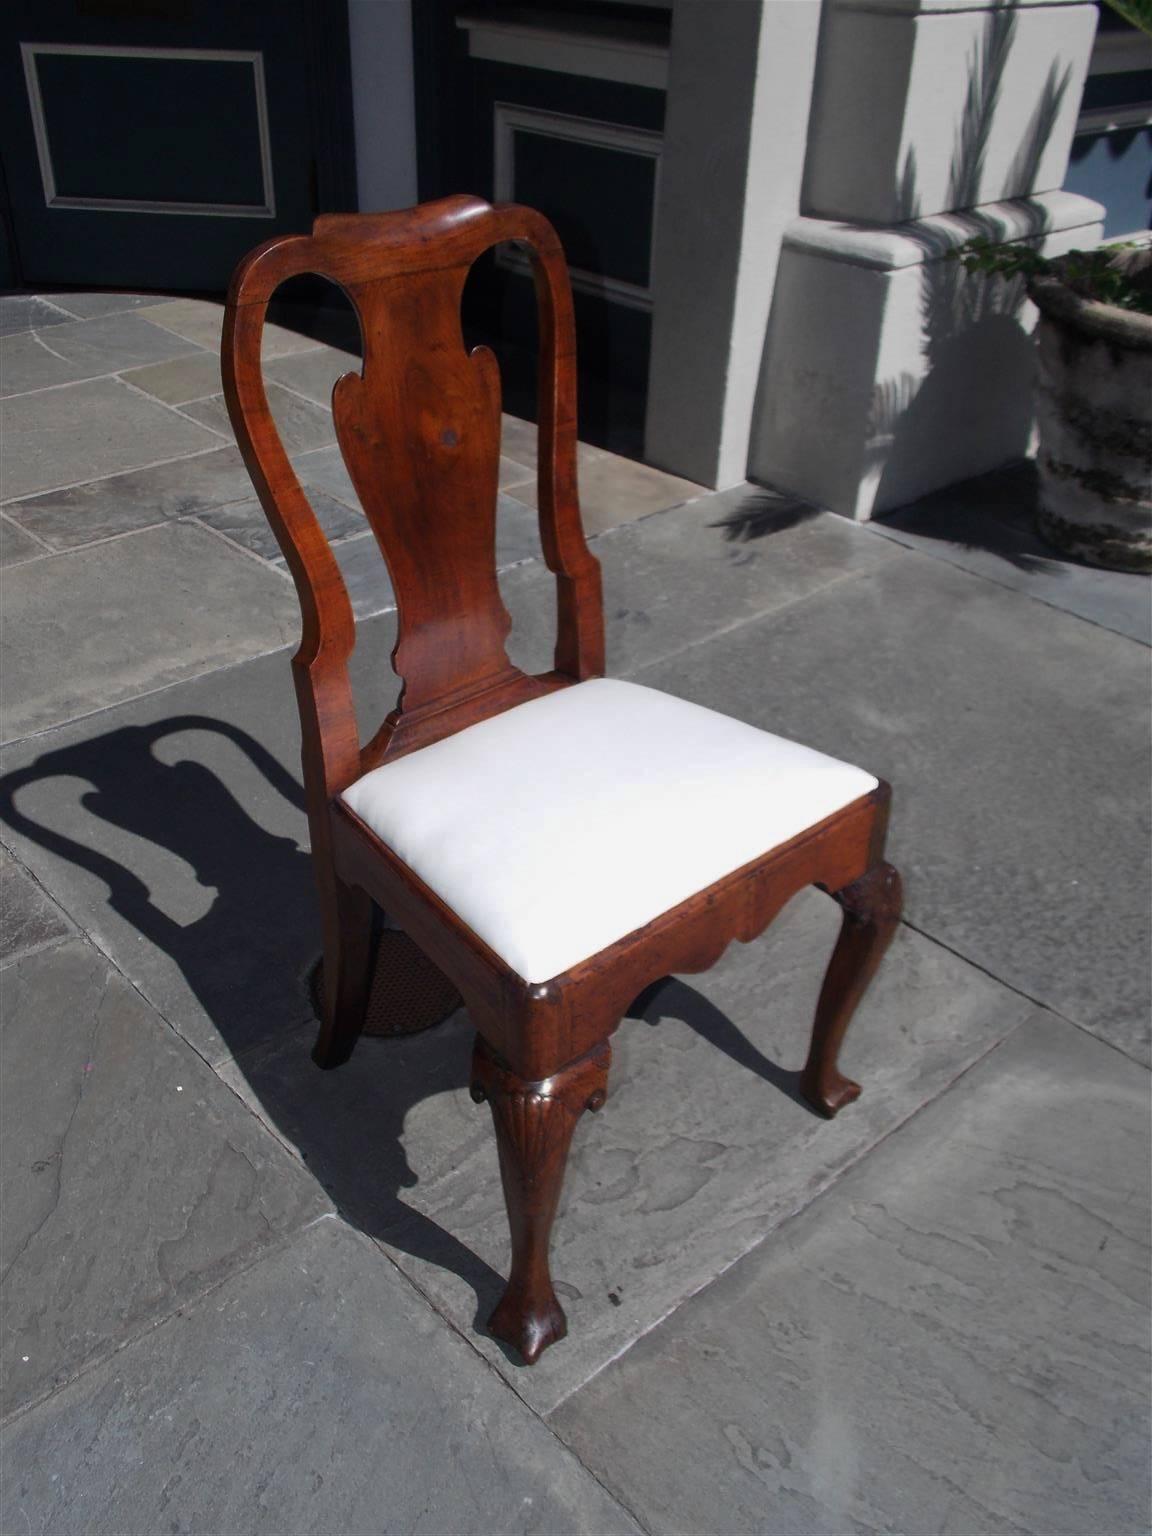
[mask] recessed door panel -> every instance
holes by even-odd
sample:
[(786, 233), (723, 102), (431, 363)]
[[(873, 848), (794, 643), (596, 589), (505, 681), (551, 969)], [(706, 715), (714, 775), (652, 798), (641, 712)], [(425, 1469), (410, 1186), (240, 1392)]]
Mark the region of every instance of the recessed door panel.
[(314, 0), (189, 0), (181, 5), (80, 5), (48, 0), (7, 12), (0, 24), (0, 125), (19, 275), (25, 283), (219, 291), (246, 250), (279, 230), (302, 231), (323, 208), (354, 206), (346, 26), (343, 7)]

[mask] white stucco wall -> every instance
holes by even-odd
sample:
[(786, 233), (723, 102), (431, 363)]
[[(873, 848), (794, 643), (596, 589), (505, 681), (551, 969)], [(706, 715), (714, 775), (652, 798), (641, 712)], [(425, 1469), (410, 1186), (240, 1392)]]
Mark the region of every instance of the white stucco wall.
[(978, 215), (945, 215), (887, 230), (849, 230), (841, 223), (803, 218), (791, 226), (781, 255), (767, 346), (765, 379), (750, 451), (750, 477), (859, 520), (904, 504), (929, 491), (1000, 466), (1027, 453), (1032, 433), (1035, 357), (1031, 334), (1037, 317), (1019, 282), (968, 276), (947, 254), (978, 232), (998, 240), (1024, 239), (1051, 255), (1098, 243), (1102, 208), (1086, 199), (1060, 192), (983, 207)]
[(1031, 441), (1035, 356), (1030, 334), (1035, 317), (1018, 284), (968, 275), (946, 253), (976, 236), (998, 241), (1027, 239), (1051, 253), (1099, 242), (1102, 211), (1097, 203), (1060, 191), (1096, 23), (1096, 7), (1071, 0), (829, 0), (815, 87), (802, 217), (791, 223), (783, 238), (748, 458), (749, 477), (849, 516), (863, 519), (1024, 455)]
[(1096, 6), (1082, 3), (984, 5), (958, 10), (927, 2), (914, 12), (903, 6), (858, 8), (854, 0), (834, 0), (822, 44), (803, 195), (803, 211), (808, 215), (885, 224), (1060, 188), (1065, 174), (1096, 23)]
[(411, 9), (410, 0), (348, 0), (358, 200), (360, 211), (378, 211), (412, 206), (417, 200), (417, 175)]
[(784, 229), (798, 210), (820, 15), (819, 0), (677, 0), (674, 5), (666, 123), (653, 264), (653, 322), (644, 456), (652, 463), (708, 486), (728, 486), (744, 479), (752, 412), (779, 249)]

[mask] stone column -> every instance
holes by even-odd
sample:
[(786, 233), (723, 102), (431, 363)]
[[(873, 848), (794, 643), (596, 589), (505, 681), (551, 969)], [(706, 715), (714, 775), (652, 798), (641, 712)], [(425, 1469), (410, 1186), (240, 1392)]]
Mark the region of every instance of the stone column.
[(359, 211), (365, 212), (403, 208), (417, 202), (417, 175), (411, 9), (410, 0), (348, 0), (348, 12)]
[(729, 486), (745, 478), (749, 431), (780, 242), (785, 228), (798, 212), (820, 15), (820, 0), (674, 0), (664, 151), (658, 197), (652, 283), (654, 304), (644, 457), (654, 464), (708, 486)]
[(750, 477), (858, 519), (1024, 455), (1031, 439), (1034, 354), (1029, 335), (1035, 316), (1018, 282), (970, 277), (947, 254), (973, 237), (1030, 241), (1050, 253), (1098, 242), (1102, 209), (1091, 201), (1061, 191), (1096, 23), (1096, 6), (1066, 0), (829, 0), (814, 93), (801, 216), (784, 233), (752, 432)]

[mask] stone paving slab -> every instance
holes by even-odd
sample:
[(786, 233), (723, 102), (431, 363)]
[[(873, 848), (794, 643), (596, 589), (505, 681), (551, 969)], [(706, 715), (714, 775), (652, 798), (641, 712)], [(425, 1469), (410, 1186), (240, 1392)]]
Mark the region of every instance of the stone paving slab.
[(228, 503), (252, 498), (252, 484), (237, 448), (217, 442), (215, 449), (181, 459), (95, 480), (91, 482), (9, 503), (5, 509), (7, 515), (55, 550), (75, 548), (120, 534), (155, 526), (177, 518), (197, 515)]
[[(667, 509), (703, 493), (703, 487), (642, 463), (612, 454), (604, 453), (579, 462), (578, 477), (583, 525), (588, 536)], [(511, 492), (531, 507), (537, 506), (537, 486), (533, 479)]]
[(443, 1323), (367, 1241), (329, 1218), (137, 1342), (10, 1426), (3, 1440), (7, 1477), (6, 1516), (11, 1529), (71, 1534), (197, 1531), (212, 1536), (331, 1536), (335, 1533), (502, 1533), (538, 1536), (638, 1536), (639, 1528), (553, 1436)]
[(535, 480), (536, 470), (517, 461), (502, 453), (499, 459), (498, 483), (502, 490), (520, 486)]
[(133, 313), (117, 313), (86, 321), (76, 321), (65, 315), (51, 325), (51, 339), (39, 335), (37, 330), (20, 330), (0, 338), (0, 394), (7, 396), (52, 387), (76, 380), (114, 374), (120, 370), (158, 362), (201, 350), (194, 344), (149, 324)]
[(866, 767), (894, 784), (891, 854), (905, 876), (908, 920), (998, 977), (1144, 1060), (1148, 1060), (1149, 988), (1148, 861), (1149, 703), (1147, 650), (1129, 640), (907, 551), (899, 559), (701, 646), (639, 671), (635, 677)]
[(67, 323), (75, 317), (62, 309), (46, 297), (26, 294), (0, 295), (0, 336), (20, 333), (35, 329)]
[(0, 965), (4, 965), (24, 954), (44, 948), (68, 936), (73, 930), (57, 906), (37, 884), (21, 869), (4, 849), (0, 846)]
[[(344, 580), (356, 619), (363, 619), (395, 608), (395, 598), (388, 572), (373, 533), (369, 530), (333, 545), (333, 552)], [(272, 563), (286, 578), (290, 575), (286, 560), (278, 556)], [(363, 524), (367, 520), (359, 513)]]
[(47, 296), (50, 303), (55, 307), (78, 319), (89, 319), (157, 305), (165, 301), (155, 295), (112, 292), (108, 291), (86, 292), (68, 291)]
[(132, 390), (116, 378), (104, 378), (12, 397), (0, 403), (0, 429), (3, 433), (4, 453), (0, 497), (6, 500), (71, 485), (221, 446), (219, 434)]
[(181, 405), (221, 393), (221, 368), (219, 356), (215, 352), (198, 351), (168, 361), (132, 369), (124, 374), (125, 381), (168, 404)]
[[(252, 483), (236, 446), (222, 444), (214, 450), (56, 491), (12, 501), (4, 506), (5, 517), (55, 550), (71, 549), (180, 518), (194, 517), (214, 527), (227, 528), (233, 521), (244, 535), (235, 541), (262, 554), (279, 556), (268, 522), (254, 497)], [(331, 538), (345, 537), (352, 528), (363, 528), (362, 511), (342, 464), (337, 465), (339, 450), (334, 447), (295, 455), (294, 463), (304, 489), (316, 506)], [(7, 558), (32, 558), (15, 544), (22, 536), (15, 532), (10, 547), (15, 553)], [(332, 504), (335, 500), (352, 511), (350, 523)], [(42, 546), (29, 542), (37, 554), (44, 552)]]
[(0, 625), (6, 655), (4, 729), (9, 740), (51, 727), (131, 697), (290, 643), (300, 633), (296, 594), (280, 576), (203, 528), (173, 524), (26, 565), (19, 581), (7, 584)]
[(41, 391), (110, 372), (98, 364), (87, 367), (61, 357), (52, 351), (39, 335), (23, 328), (0, 336), (0, 399), (31, 391)]
[[(219, 351), (224, 311), (223, 301), (182, 298), (177, 300), (155, 301), (141, 308), (141, 318), (153, 325), (204, 348)], [(315, 349), (319, 344), (311, 338), (268, 322), (264, 327), (262, 335), (262, 357), (265, 361), (283, 355)]]
[(269, 362), (265, 370), (267, 378), (287, 386), (327, 410), (331, 410), (332, 391), (338, 379), (346, 373), (361, 373), (362, 361), (358, 355), (325, 345), (315, 347), (310, 351), (278, 358)]
[(508, 1233), (490, 1116), (467, 1092), (472, 1029), (465, 1018), (409, 1042), (363, 1040), (349, 1065), (322, 1075), (309, 1060), (315, 1024), (286, 1033), (221, 1068), (226, 1080), (300, 1152), (341, 1210), (376, 1238), (461, 1332), (477, 1333), (477, 1344), (531, 1405), (546, 1412), (804, 1204), (1031, 1013), (1031, 1005), (918, 935), (902, 931), (852, 1029), (844, 1064), (866, 1087), (862, 1100), (829, 1125), (798, 1100), (796, 1082), (820, 983), (839, 923), (830, 900), (811, 891), (798, 899), (762, 941), (732, 948), (713, 972), (669, 985), (645, 1012), (653, 1024), (627, 1020), (614, 1037), (608, 1106), (578, 1129), (553, 1248), (555, 1272), (571, 1335), (528, 1370), (479, 1332), (497, 1298), (508, 1261)]
[[(701, 499), (594, 538), (592, 548), (602, 565), (608, 674), (625, 676), (659, 659), (675, 657), (752, 618), (798, 603), (815, 593), (876, 570), (903, 556), (897, 547), (867, 534), (860, 526), (826, 513), (781, 530), (772, 536), (745, 541), (732, 531), (743, 526), (741, 509), (760, 500), (753, 487), (744, 488)], [(555, 619), (548, 573), (539, 572), (529, 581), (501, 583), (515, 623), (510, 648), (518, 663), (538, 670), (551, 666)]]
[(1148, 645), (1152, 645), (1152, 585), (1146, 575), (1098, 570), (1062, 556), (1035, 532), (1036, 476), (1034, 464), (1028, 463), (944, 490), (872, 523), (870, 529), (903, 544)]
[(253, 1257), (275, 1239), (331, 1208), (304, 1166), (290, 1158), (198, 1057), (165, 1025), (102, 956), (80, 939), (17, 960), (0, 972), (3, 999), (2, 1070), (4, 1411), (32, 1400), (75, 1374), (86, 1360), (106, 1352)]
[[(502, 454), (535, 472), (538, 461), (538, 429), (536, 423), (505, 413), (502, 417)], [(578, 465), (583, 466), (608, 454), (608, 450), (580, 441), (577, 445)], [(619, 455), (609, 455), (614, 459), (619, 460)]]
[[(266, 392), (274, 420), (285, 448), (291, 454), (298, 454), (333, 445), (336, 439), (331, 412), (273, 383), (268, 383)], [(234, 436), (223, 394), (217, 394), (209, 398), (191, 402), (183, 408), (186, 414), (234, 442)]]
[(0, 567), (15, 566), (40, 557), (46, 553), (45, 547), (7, 517), (0, 517)]
[(313, 485), (362, 512), (359, 499), (348, 473), (338, 446), (332, 446), (293, 456), (293, 463), (303, 483)]
[(166, 360), (200, 350), (195, 343), (148, 323), (142, 312), (117, 312), (54, 327), (49, 338), (43, 344), (58, 356), (91, 372), (111, 373)]
[(535, 509), (529, 508), (509, 494), (500, 491), (497, 500), (496, 535), (496, 560), (501, 576), (512, 567), (531, 561), (537, 562), (542, 577), (550, 583), (551, 579), (543, 565), (543, 554), (538, 515)]
[(652, 1532), (841, 1536), (848, 1531), (949, 1532), (961, 1536), (1142, 1536), (1148, 1524), (1148, 1079), (1142, 1068), (1066, 1023), (1038, 1016), (792, 1221), (564, 1404), (551, 1423)]
[[(274, 563), (287, 574), (287, 566), (280, 555), (280, 548), (261, 504), (254, 496), (246, 499), (202, 511), (197, 515), (199, 520), (257, 556)], [(363, 513), (312, 487), (307, 487), (308, 499), (326, 536), (333, 544), (366, 531), (367, 525)]]

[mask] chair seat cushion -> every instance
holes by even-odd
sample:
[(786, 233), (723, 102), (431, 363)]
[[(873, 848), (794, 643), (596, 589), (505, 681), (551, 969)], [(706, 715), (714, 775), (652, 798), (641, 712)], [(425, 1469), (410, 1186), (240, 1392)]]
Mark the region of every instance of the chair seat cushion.
[(597, 678), (539, 697), (368, 773), (344, 792), (346, 805), (519, 976), (534, 984), (561, 974), (710, 885), (870, 792), (878, 780), (862, 770), (674, 696), (624, 681)]

